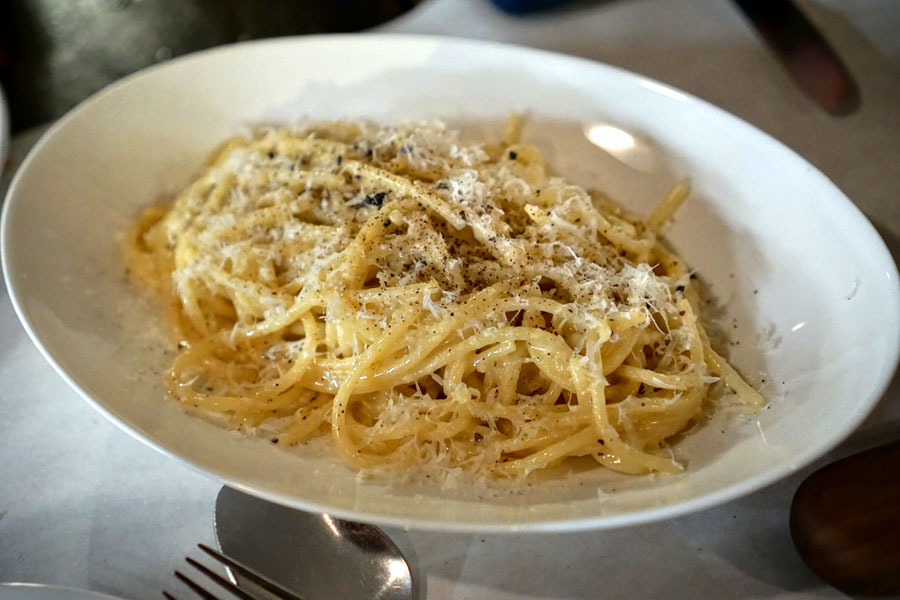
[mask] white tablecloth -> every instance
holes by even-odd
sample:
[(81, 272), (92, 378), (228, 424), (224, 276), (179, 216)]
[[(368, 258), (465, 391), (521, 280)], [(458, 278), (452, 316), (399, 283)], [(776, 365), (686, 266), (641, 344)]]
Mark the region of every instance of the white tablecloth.
[[(726, 0), (614, 0), (574, 3), (558, 11), (525, 17), (508, 17), (483, 0), (430, 0), (380, 30), (442, 34), (510, 42), (570, 53), (620, 66), (674, 85), (729, 110), (785, 142), (830, 176), (875, 224), (896, 257), (900, 249), (900, 5), (894, 0), (801, 2), (847, 63), (862, 91), (862, 108), (850, 117), (832, 118), (805, 98), (739, 12)], [(160, 588), (173, 586), (171, 572), (198, 542), (212, 543), (214, 502), (219, 484), (155, 452), (116, 428), (76, 396), (42, 359), (15, 318), (5, 287), (0, 289), (0, 580), (67, 584), (130, 598), (158, 598)], [(792, 546), (787, 526), (790, 499), (808, 469), (770, 488), (718, 508), (668, 522), (620, 530), (552, 535), (474, 536), (388, 531), (407, 553), (421, 593), (431, 599), (532, 598), (823, 598), (843, 595), (818, 581), (805, 567)], [(821, 463), (852, 451), (900, 437), (900, 386), (896, 380), (872, 416), (856, 434)], [(38, 132), (28, 132), (13, 139), (13, 157), (4, 174), (4, 186)]]

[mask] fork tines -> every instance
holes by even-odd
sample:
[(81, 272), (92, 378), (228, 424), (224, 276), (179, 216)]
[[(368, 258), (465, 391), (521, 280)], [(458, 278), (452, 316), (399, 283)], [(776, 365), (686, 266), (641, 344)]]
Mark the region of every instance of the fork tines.
[[(197, 546), (204, 552), (226, 566), (233, 572), (239, 575), (276, 598), (283, 600), (303, 600), (300, 597), (252, 569), (229, 557), (203, 544)], [(239, 587), (234, 583), (218, 574), (190, 557), (186, 557), (186, 562), (234, 596), (243, 600), (261, 600), (262, 596), (252, 594), (244, 588)], [(219, 600), (219, 596), (215, 595), (197, 583), (181, 572), (177, 570), (174, 573), (177, 578), (184, 583), (199, 596), (207, 600)], [(169, 600), (176, 600), (174, 596), (163, 590), (162, 595)]]

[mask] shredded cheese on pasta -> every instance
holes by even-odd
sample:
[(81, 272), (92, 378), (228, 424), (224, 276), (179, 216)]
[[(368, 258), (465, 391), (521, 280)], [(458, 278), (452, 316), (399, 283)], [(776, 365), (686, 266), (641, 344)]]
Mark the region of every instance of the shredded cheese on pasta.
[(261, 131), (251, 139), (230, 139), (214, 152), (202, 174), (169, 205), (148, 207), (136, 225), (127, 250), (131, 273), (166, 300), (182, 347), (168, 378), (169, 391), (190, 409), (221, 414), (241, 430), (269, 432), (272, 441), (285, 447), (328, 434), (344, 460), (358, 468), (434, 466), (502, 478), (520, 478), (578, 456), (623, 474), (681, 471), (665, 449), (667, 441), (697, 421), (712, 381), (720, 378), (749, 405), (761, 406), (764, 401), (710, 346), (698, 319), (697, 285), (684, 262), (661, 244), (657, 233), (689, 191), (682, 182), (644, 222), (604, 196), (550, 174), (538, 149), (519, 142), (521, 124), (514, 118), (502, 141), (471, 146), (440, 124), (379, 125), (346, 121)]

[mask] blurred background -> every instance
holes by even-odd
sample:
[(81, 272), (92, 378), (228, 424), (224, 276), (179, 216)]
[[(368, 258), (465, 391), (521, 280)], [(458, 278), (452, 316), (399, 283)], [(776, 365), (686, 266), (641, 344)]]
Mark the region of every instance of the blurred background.
[(184, 0), (3, 0), (0, 4), (3, 48), (0, 52), (0, 79), (10, 104), (12, 132), (16, 132), (57, 118), (80, 101), (109, 83), (137, 70), (174, 57), (213, 46), (247, 40), (297, 34), (359, 31), (387, 21), (410, 9), (417, 0)]

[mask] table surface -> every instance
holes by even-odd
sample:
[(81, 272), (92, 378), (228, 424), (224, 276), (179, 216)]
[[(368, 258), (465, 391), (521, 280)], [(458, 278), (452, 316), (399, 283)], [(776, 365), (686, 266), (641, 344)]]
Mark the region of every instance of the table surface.
[[(732, 3), (725, 0), (612, 0), (574, 3), (551, 13), (521, 17), (506, 16), (484, 0), (427, 0), (410, 13), (382, 27), (381, 31), (428, 33), (502, 41), (560, 51), (623, 67), (695, 94), (739, 116), (783, 141), (827, 174), (875, 224), (896, 258), (900, 253), (900, 45), (900, 5), (894, 0), (808, 0), (800, 3), (845, 60), (862, 90), (861, 110), (844, 118), (830, 117), (805, 98)], [(143, 445), (113, 425), (72, 392), (41, 357), (17, 321), (5, 289), (0, 287), (0, 484), (0, 581), (30, 581), (86, 588), (128, 598), (159, 598), (162, 587), (173, 587), (171, 573), (198, 542), (214, 543), (214, 500), (221, 485)], [(815, 465), (769, 488), (716, 508), (670, 521), (626, 529), (578, 533), (505, 536), (451, 535), (390, 529), (389, 533), (406, 552), (422, 599), (529, 598), (696, 598), (830, 598), (844, 595), (814, 578), (794, 551), (788, 531), (788, 511), (794, 490)], [(896, 378), (873, 414), (851, 438), (817, 464), (900, 436), (900, 382)], [(43, 129), (22, 133), (13, 139), (11, 160), (2, 178), (4, 191), (16, 166)]]

